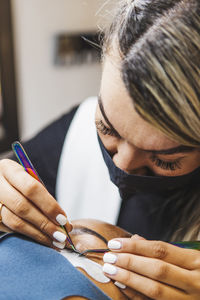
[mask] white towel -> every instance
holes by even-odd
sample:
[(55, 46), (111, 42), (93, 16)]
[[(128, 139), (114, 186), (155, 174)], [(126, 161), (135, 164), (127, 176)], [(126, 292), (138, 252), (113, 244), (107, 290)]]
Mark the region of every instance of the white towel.
[(95, 122), (95, 113), (97, 102), (97, 97), (90, 97), (80, 105), (73, 119), (68, 132), (66, 136), (60, 160), (59, 165), (56, 189), (57, 200), (70, 219), (89, 218), (97, 219), (114, 224), (116, 224), (121, 204), (120, 196), (117, 188), (110, 180), (108, 169), (103, 159), (97, 137)]

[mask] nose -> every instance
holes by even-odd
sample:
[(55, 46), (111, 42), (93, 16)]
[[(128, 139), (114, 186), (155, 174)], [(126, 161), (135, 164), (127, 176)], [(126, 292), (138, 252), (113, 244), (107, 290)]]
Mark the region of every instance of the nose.
[(145, 175), (147, 172), (147, 168), (145, 165), (145, 156), (143, 152), (139, 149), (130, 144), (125, 141), (122, 141), (118, 144), (117, 149), (112, 158), (115, 165), (122, 170), (130, 174), (141, 175)]

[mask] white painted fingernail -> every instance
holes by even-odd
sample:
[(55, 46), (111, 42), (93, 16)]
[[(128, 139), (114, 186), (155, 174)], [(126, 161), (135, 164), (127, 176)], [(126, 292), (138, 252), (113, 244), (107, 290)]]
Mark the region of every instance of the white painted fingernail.
[(117, 268), (114, 266), (110, 264), (106, 263), (103, 265), (103, 272), (104, 272), (111, 275), (115, 275), (117, 272)]
[(108, 248), (116, 250), (121, 249), (121, 242), (114, 240), (110, 240), (108, 243)]
[(60, 243), (53, 241), (53, 245), (58, 248), (60, 249), (64, 249), (65, 247), (65, 243)]
[(62, 224), (62, 226), (66, 224), (68, 220), (64, 215), (60, 214), (58, 214), (56, 218), (56, 220), (61, 226)]
[(127, 286), (117, 281), (115, 281), (114, 284), (118, 287), (122, 289), (125, 289), (126, 287)]
[(117, 260), (117, 256), (113, 254), (109, 253), (106, 253), (105, 255), (104, 253), (103, 260), (105, 263), (115, 263)]
[(65, 242), (65, 241), (67, 237), (66, 235), (61, 232), (57, 231), (53, 233), (53, 236), (57, 241), (61, 243)]

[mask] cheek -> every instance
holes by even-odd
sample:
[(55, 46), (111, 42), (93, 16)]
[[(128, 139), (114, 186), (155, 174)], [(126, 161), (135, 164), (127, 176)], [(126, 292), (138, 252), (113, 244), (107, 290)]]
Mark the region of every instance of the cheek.
[(191, 154), (190, 158), (189, 156), (185, 163), (185, 169), (188, 171), (186, 172), (190, 172), (192, 171), (198, 167), (200, 166), (200, 152), (198, 151), (196, 152)]
[(118, 138), (112, 136), (106, 135), (104, 135), (98, 132), (100, 138), (103, 144), (106, 149), (111, 155), (116, 153), (117, 151), (119, 140)]

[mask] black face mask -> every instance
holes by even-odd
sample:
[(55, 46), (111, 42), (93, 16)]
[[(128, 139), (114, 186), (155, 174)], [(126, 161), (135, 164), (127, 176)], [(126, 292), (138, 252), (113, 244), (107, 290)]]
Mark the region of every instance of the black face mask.
[(109, 153), (108, 153), (101, 140), (98, 135), (98, 138), (103, 157), (109, 171), (111, 181), (118, 187), (122, 198), (127, 197), (131, 195), (138, 194), (161, 194), (165, 193), (169, 194), (173, 191), (181, 189), (199, 182), (200, 178), (200, 167), (199, 167), (190, 173), (184, 175), (178, 176), (149, 176), (135, 175), (129, 174), (118, 168), (114, 163)]

